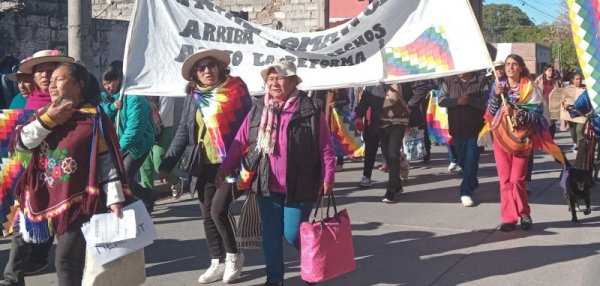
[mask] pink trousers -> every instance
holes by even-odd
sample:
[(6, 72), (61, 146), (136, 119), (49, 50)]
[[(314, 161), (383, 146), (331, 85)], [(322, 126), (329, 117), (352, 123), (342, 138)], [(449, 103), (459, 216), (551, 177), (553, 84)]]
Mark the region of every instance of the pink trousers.
[(525, 217), (530, 215), (530, 210), (527, 193), (526, 178), (528, 162), (529, 156), (515, 156), (505, 151), (499, 144), (494, 141), (494, 155), (496, 162), (498, 172), (500, 187), (501, 211), (501, 223), (517, 223), (520, 217)]

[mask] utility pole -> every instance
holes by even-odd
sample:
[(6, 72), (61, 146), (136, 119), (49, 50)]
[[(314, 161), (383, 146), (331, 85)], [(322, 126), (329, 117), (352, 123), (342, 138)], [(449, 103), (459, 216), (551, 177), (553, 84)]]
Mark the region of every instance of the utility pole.
[(89, 37), (91, 29), (91, 0), (68, 0), (68, 55), (84, 63), (90, 69), (91, 57), (90, 53), (91, 47)]

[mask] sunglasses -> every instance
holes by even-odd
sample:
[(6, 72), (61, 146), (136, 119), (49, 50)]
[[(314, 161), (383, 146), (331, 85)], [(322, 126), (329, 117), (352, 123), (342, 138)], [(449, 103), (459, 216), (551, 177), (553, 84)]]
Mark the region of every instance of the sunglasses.
[(197, 71), (202, 72), (206, 69), (215, 69), (217, 66), (217, 64), (213, 62), (212, 63), (208, 63), (205, 65), (199, 65), (199, 64), (195, 66), (196, 70)]

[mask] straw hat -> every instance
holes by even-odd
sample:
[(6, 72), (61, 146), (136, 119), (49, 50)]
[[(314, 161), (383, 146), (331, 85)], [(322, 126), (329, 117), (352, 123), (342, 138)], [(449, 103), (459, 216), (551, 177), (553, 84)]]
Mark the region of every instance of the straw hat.
[(264, 81), (265, 80), (266, 81), (268, 73), (271, 68), (274, 68), (277, 73), (284, 77), (295, 76), (298, 78), (298, 83), (302, 83), (302, 79), (297, 75), (297, 68), (295, 64), (290, 60), (284, 58), (280, 58), (272, 64), (267, 67), (261, 71), (261, 75)]
[(30, 57), (23, 60), (19, 68), (19, 72), (31, 74), (33, 73), (33, 67), (40, 64), (53, 62), (58, 63), (71, 63), (75, 61), (72, 57), (64, 56), (60, 50), (42, 50), (35, 53)]
[(226, 68), (230, 63), (230, 59), (229, 54), (221, 50), (215, 49), (201, 49), (196, 52), (185, 59), (183, 63), (181, 72), (184, 79), (190, 81), (194, 79), (191, 75), (192, 70), (197, 61), (207, 57), (211, 57), (215, 59), (223, 65), (219, 68)]

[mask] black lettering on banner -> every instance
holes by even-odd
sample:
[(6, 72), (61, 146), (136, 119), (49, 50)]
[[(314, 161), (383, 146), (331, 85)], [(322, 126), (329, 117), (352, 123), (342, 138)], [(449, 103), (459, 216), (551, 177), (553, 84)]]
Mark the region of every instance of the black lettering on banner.
[(367, 45), (367, 43), (362, 35), (352, 41), (352, 44), (357, 48), (362, 46)]
[(263, 65), (261, 61), (261, 59), (263, 55), (264, 54), (257, 53), (253, 53), (253, 60), (254, 58), (253, 65), (256, 66), (261, 66)]
[(253, 26), (247, 22), (243, 22), (243, 24), (242, 26), (248, 31), (255, 34), (260, 35), (262, 31), (260, 29)]
[(358, 52), (357, 54), (356, 52), (355, 59), (355, 63), (353, 64), (357, 65), (361, 63), (366, 61), (366, 57), (363, 52)]
[(183, 37), (187, 37), (191, 36), (195, 39), (200, 39), (199, 28), (198, 22), (194, 20), (189, 20), (186, 26), (183, 30), (183, 31), (178, 34)]
[(225, 37), (226, 28), (223, 26), (219, 26), (217, 27), (216, 36), (216, 42), (223, 42)]
[(215, 5), (214, 6), (213, 8), (216, 9), (214, 10), (220, 14), (225, 14), (223, 13), (228, 11), (223, 8), (219, 6)]
[(348, 56), (347, 58), (341, 58), (341, 65), (344, 66), (350, 66), (354, 65), (353, 62), (352, 56)]
[(383, 49), (385, 45), (385, 40), (383, 39), (379, 39), (379, 49)]
[(291, 37), (289, 38), (282, 39), (280, 45), (282, 48), (287, 48), (293, 50), (294, 50), (298, 47), (299, 43), (299, 40), (296, 38)]
[(264, 62), (262, 59), (264, 55), (259, 53), (253, 53), (254, 59), (254, 66), (263, 66), (268, 65), (274, 62), (275, 60), (274, 56), (272, 55), (267, 55), (266, 59), (264, 59)]
[(196, 4), (195, 4), (194, 8), (199, 9), (205, 9), (205, 7), (210, 11), (214, 12), (214, 4), (208, 1), (204, 0), (195, 0)]
[(242, 41), (242, 43), (247, 44), (253, 44), (253, 35), (252, 31), (246, 30), (244, 30)]
[(319, 48), (319, 49), (324, 47), (328, 45), (330, 43), (335, 43), (333, 42), (337, 41), (338, 37), (337, 38), (338, 33), (336, 32), (334, 33), (333, 33), (326, 35), (323, 41), (322, 47), (321, 45)]
[(233, 42), (237, 44), (242, 44), (243, 40), (244, 31), (239, 29), (235, 29), (234, 31), (234, 35)]
[(182, 63), (187, 57), (194, 53), (194, 49), (192, 45), (183, 44), (181, 47), (179, 54), (175, 59), (175, 61)]
[(375, 38), (373, 31), (369, 30), (368, 30), (366, 31), (365, 31), (364, 35), (365, 39), (369, 42), (372, 42)]
[(231, 56), (231, 63), (233, 66), (237, 66), (240, 65), (243, 59), (243, 53), (239, 51), (235, 51)]
[(355, 48), (352, 43), (348, 43), (344, 45), (344, 51), (348, 51), (353, 49)]
[(321, 60), (320, 63), (319, 62), (321, 68), (327, 68), (329, 65), (329, 61), (325, 60)]
[[(380, 2), (378, 1), (374, 1), (363, 11), (364, 15), (368, 16), (372, 14), (376, 11), (379, 6)], [(371, 6), (372, 4), (372, 8)]]
[(318, 36), (313, 38), (307, 37), (303, 37), (299, 46), (297, 49), (299, 51), (307, 51), (308, 45), (312, 46), (311, 52), (317, 50), (321, 45), (321, 41), (322, 43), (323, 36)]
[(330, 63), (330, 67), (338, 67), (339, 65), (339, 60), (335, 59), (333, 59), (329, 61)]
[(189, 1), (187, 0), (177, 0), (177, 4), (178, 3), (186, 7), (189, 7)]
[(315, 68), (317, 64), (318, 65), (320, 62), (320, 60), (316, 59), (309, 59), (310, 63), (311, 63), (310, 68)]
[(382, 38), (387, 34), (385, 29), (380, 23), (376, 23), (378, 24), (373, 25), (372, 30), (376, 32), (375, 36), (377, 39), (381, 39)]
[(215, 37), (214, 34), (217, 28), (213, 25), (208, 23), (204, 23), (204, 31), (202, 40), (207, 41), (215, 41)]
[(344, 36), (349, 33), (349, 29), (347, 25), (346, 27), (342, 28), (340, 32), (341, 35)]
[(276, 43), (271, 41), (267, 41), (266, 46), (266, 47), (271, 48), (277, 48), (280, 46)]
[(307, 59), (305, 58), (298, 58), (298, 62), (297, 67), (301, 67), (304, 68), (308, 67), (307, 63)]

